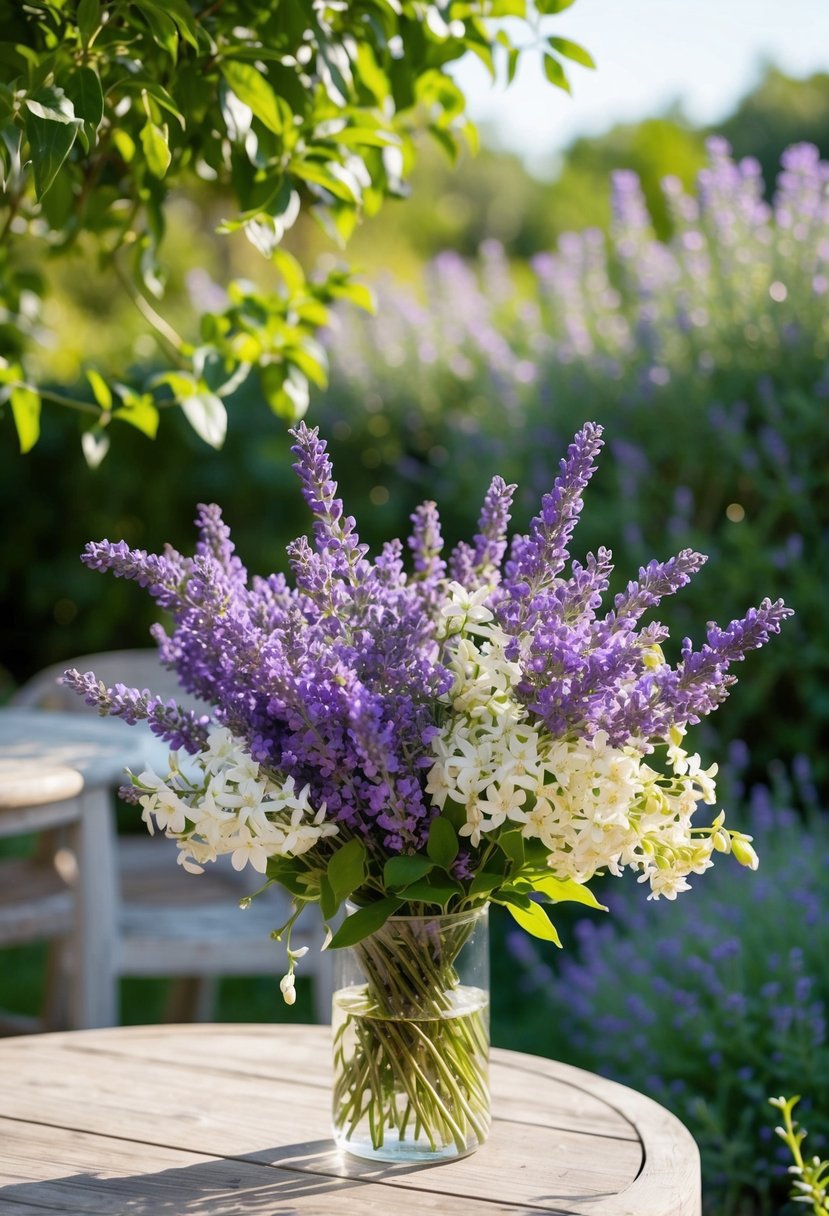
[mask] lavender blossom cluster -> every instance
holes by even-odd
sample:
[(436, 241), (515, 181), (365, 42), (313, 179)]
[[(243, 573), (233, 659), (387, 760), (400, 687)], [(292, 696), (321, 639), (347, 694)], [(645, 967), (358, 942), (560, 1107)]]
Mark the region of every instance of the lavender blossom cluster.
[[(439, 518), (432, 502), (415, 511), (409, 545), (414, 570), (407, 574), (400, 541), (388, 542), (372, 561), (338, 495), (325, 442), (303, 423), (294, 431), (296, 468), (313, 520), (313, 544), (302, 536), (287, 549), (294, 586), (280, 574), (248, 579), (217, 506), (199, 507), (196, 554), (188, 558), (169, 548), (158, 556), (107, 541), (88, 544), (82, 561), (89, 567), (139, 582), (173, 618), (172, 633), (153, 628), (163, 664), (176, 672), (184, 690), (208, 703), (212, 719), (243, 741), (253, 759), (277, 779), (290, 779), (347, 834), (362, 837), (375, 856), (422, 849), (437, 810), (424, 790), (452, 676), (452, 639), (445, 630), (446, 605), (457, 600), (458, 582), (472, 604), (485, 605), (507, 637), (507, 658), (521, 669), (514, 693), (531, 718), (560, 740), (593, 739), (602, 731), (615, 746), (632, 745), (643, 751), (718, 707), (735, 679), (730, 667), (777, 632), (790, 609), (767, 600), (724, 629), (712, 624), (701, 649), (686, 640), (674, 667), (665, 661), (660, 646), (667, 632), (659, 623), (638, 627), (643, 614), (684, 585), (705, 559), (688, 549), (666, 562), (650, 562), (604, 612), (600, 611), (611, 571), (609, 550), (568, 564), (570, 542), (601, 444), (601, 427), (588, 422), (577, 434), (528, 532), (506, 545), (512, 487), (494, 478), (472, 544), (461, 544), (444, 560)], [(89, 673), (69, 672), (64, 679), (104, 713), (148, 721), (159, 736), (194, 753), (204, 750), (208, 719), (119, 684), (107, 690)]]

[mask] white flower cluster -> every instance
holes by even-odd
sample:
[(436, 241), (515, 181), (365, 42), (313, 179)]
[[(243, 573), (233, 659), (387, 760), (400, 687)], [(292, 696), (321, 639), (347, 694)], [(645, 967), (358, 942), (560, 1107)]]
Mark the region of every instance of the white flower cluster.
[(315, 846), (320, 839), (338, 833), (338, 826), (325, 820), (325, 804), (315, 810), (308, 801), (308, 787), (298, 791), (291, 777), (278, 784), (264, 774), (245, 749), (243, 743), (224, 728), (215, 727), (209, 733), (207, 750), (188, 760), (186, 773), (177, 766), (173, 752), (173, 766), (165, 781), (151, 771), (142, 772), (133, 783), (145, 793), (141, 796), (142, 816), (152, 834), (155, 824), (179, 844), (178, 861), (186, 871), (201, 873), (204, 863), (214, 861), (219, 855), (230, 854), (233, 867), (241, 871), (247, 863), (264, 875), (269, 857), (302, 855)]
[(466, 821), (460, 830), (474, 848), (486, 847), (486, 838), (503, 828), (518, 827), (525, 838), (540, 840), (547, 852), (547, 863), (557, 876), (586, 882), (601, 869), (617, 876), (627, 867), (640, 871), (639, 881), (650, 883), (650, 898), (672, 898), (689, 887), (687, 876), (710, 868), (712, 851), (733, 851), (743, 864), (757, 865), (748, 838), (733, 839), (723, 827), (721, 814), (709, 828), (694, 828), (691, 821), (698, 802), (714, 803), (716, 765), (702, 771), (698, 755), (688, 755), (681, 746), (685, 728), (675, 726), (665, 744), (669, 773), (661, 773), (645, 762), (645, 748), (611, 746), (604, 731), (579, 741), (553, 739), (542, 725), (531, 722), (524, 707), (516, 701), (511, 690), (520, 675), (519, 667), (504, 656), (505, 637), (482, 602), (488, 590), (471, 595), (453, 583), (440, 630), (453, 649), (454, 685), (444, 699), (449, 710), (443, 731), (431, 742), (435, 757), (426, 788), (436, 806), (443, 808), (447, 799), (465, 808)]

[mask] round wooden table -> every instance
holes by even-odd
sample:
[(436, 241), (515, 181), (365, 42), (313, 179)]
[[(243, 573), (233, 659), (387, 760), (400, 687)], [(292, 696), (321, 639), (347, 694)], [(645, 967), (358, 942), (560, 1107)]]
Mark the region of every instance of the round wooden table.
[(329, 1138), (330, 1029), (283, 1025), (197, 1025), (119, 1028), (25, 1037), (0, 1042), (0, 1211), (6, 1216), (91, 1213), (118, 1216), (411, 1216), (421, 1213), (460, 1216), (700, 1216), (700, 1159), (692, 1137), (675, 1118), (647, 1097), (583, 1071), (542, 1058), (495, 1049), (492, 1054), (493, 1129), (486, 1145), (470, 1157), (434, 1166), (383, 1166), (340, 1155)]

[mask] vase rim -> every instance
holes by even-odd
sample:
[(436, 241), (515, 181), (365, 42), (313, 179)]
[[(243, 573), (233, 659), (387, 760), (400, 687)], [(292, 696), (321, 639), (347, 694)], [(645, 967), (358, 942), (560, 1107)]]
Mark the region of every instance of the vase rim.
[[(436, 922), (456, 922), (460, 920), (474, 920), (489, 912), (490, 900), (485, 903), (469, 908), (453, 912), (443, 912), (435, 914), (401, 915), (392, 915), (388, 917), (384, 924), (421, 921)], [(370, 905), (359, 905), (350, 900), (345, 900), (345, 907), (348, 914)]]

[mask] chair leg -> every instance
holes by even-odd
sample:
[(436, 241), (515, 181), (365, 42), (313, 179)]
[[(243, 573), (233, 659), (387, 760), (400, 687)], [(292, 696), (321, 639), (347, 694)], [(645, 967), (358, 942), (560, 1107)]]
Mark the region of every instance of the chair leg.
[(48, 1031), (64, 1030), (69, 1027), (69, 1006), (67, 986), (67, 977), (70, 960), (65, 938), (50, 942), (47, 961), (44, 994), (42, 1008), (42, 1025)]
[(75, 830), (75, 850), (78, 863), (77, 908), (73, 937), (72, 968), (70, 975), (70, 1010), (72, 1026), (76, 1029), (117, 1026), (119, 1017), (117, 940), (118, 920), (117, 864), (114, 818), (108, 790), (91, 788), (79, 796), (82, 804), (80, 820)]

